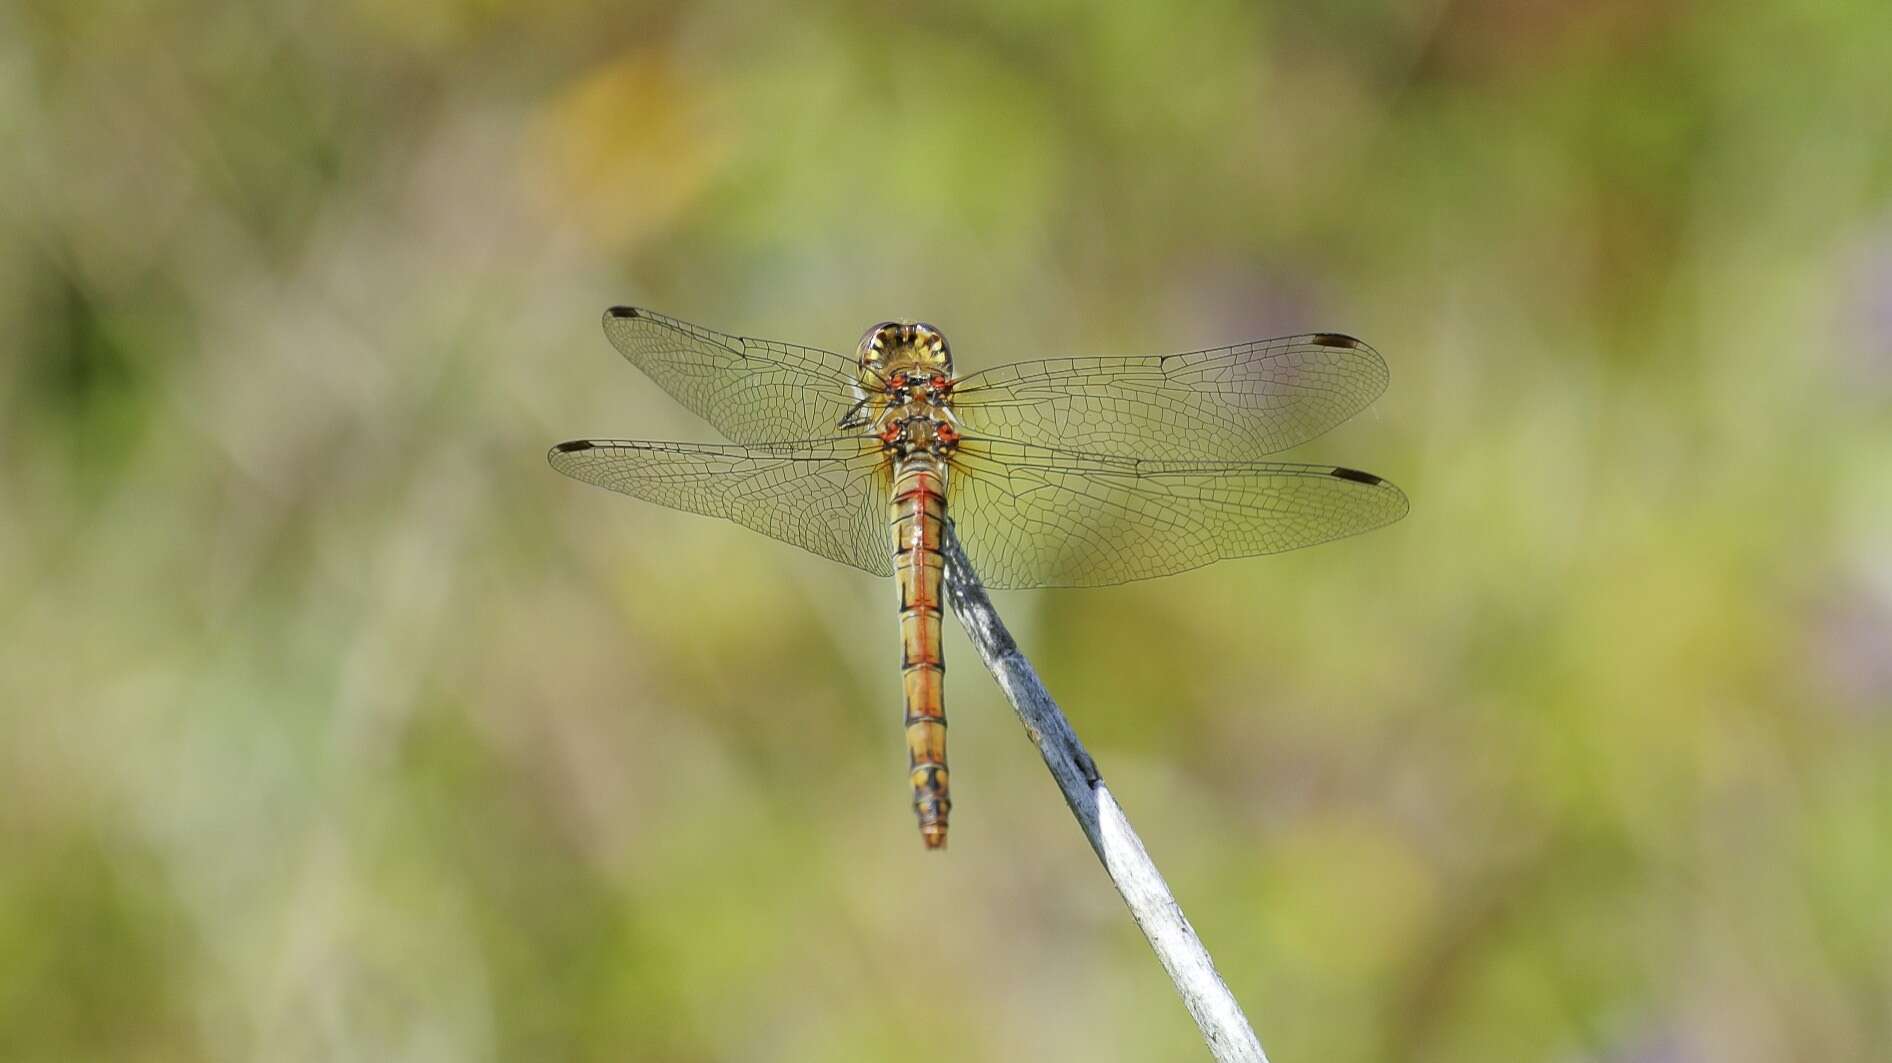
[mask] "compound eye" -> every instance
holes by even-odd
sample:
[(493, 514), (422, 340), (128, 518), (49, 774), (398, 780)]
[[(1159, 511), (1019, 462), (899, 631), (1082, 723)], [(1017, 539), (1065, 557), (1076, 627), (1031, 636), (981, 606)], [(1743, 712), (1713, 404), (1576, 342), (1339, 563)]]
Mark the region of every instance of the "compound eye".
[(863, 335), (859, 344), (860, 355), (865, 358), (878, 359), (880, 353), (885, 351), (897, 339), (898, 323), (891, 321), (883, 321), (869, 328)]

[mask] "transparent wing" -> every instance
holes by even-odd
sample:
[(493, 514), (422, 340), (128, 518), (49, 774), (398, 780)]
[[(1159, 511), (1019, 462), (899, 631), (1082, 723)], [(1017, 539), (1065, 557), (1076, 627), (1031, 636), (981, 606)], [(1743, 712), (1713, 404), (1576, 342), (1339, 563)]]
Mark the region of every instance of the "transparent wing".
[(577, 479), (676, 509), (729, 520), (833, 560), (880, 575), (892, 574), (887, 477), (876, 440), (849, 437), (751, 446), (583, 439), (557, 445), (547, 455), (553, 468)]
[(614, 306), (603, 316), (604, 331), (615, 348), (678, 401), (734, 442), (748, 443), (827, 437), (855, 403), (856, 360), (823, 350), (720, 333), (639, 308)]
[(1086, 452), (1166, 460), (1246, 461), (1296, 446), (1335, 427), (1372, 402), (1386, 387), (1389, 372), (1376, 350), (1349, 335), (1323, 333), (1284, 337), (1195, 352), (1162, 356), (1063, 358), (1016, 363), (968, 375), (955, 386), (952, 406), (969, 433)]
[(1223, 559), (1286, 551), (1372, 530), (1405, 516), (1409, 504), (1400, 490), (1377, 476), (1345, 468), (1280, 463), (1151, 461), (1080, 453), (1001, 440), (967, 439), (953, 457), (948, 478), (948, 511), (970, 558), (989, 586), (997, 588), (1110, 585), (1180, 572)]

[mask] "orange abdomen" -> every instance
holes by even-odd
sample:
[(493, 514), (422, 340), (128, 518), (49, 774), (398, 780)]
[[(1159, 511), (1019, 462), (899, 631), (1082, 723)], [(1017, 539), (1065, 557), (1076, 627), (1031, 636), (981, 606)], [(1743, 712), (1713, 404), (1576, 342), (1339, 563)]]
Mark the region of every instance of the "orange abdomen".
[(929, 455), (901, 460), (894, 473), (890, 520), (893, 540), (895, 581), (899, 594), (906, 732), (916, 815), (924, 843), (930, 849), (944, 846), (951, 803), (946, 757), (946, 725), (943, 705), (942, 604), (941, 594), (944, 563), (940, 548), (945, 510), (945, 465)]

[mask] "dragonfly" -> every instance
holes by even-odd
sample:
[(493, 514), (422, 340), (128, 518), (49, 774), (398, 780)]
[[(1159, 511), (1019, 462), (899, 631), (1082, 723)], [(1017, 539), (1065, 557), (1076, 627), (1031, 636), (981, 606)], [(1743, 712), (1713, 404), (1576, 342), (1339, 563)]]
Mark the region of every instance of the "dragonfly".
[(914, 811), (925, 848), (944, 847), (952, 804), (946, 754), (942, 624), (943, 538), (948, 519), (984, 584), (995, 589), (1103, 586), (1183, 572), (1220, 560), (1286, 551), (1376, 529), (1406, 515), (1408, 499), (1387, 479), (1349, 467), (1258, 460), (1324, 434), (1370, 404), (1388, 384), (1387, 364), (1370, 345), (1340, 333), (1302, 334), (1170, 355), (1053, 357), (956, 375), (950, 345), (941, 330), (922, 321), (885, 321), (866, 330), (853, 355), (722, 333), (637, 307), (607, 310), (602, 327), (617, 351), (731, 442), (724, 444), (579, 438), (550, 448), (549, 464), (570, 477), (675, 509), (724, 519), (896, 583), (901, 637), (904, 717)]

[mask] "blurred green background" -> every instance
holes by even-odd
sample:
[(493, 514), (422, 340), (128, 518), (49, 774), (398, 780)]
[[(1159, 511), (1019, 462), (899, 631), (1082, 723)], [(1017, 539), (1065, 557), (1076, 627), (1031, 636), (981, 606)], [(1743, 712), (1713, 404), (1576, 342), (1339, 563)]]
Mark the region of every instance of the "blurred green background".
[(1196, 1035), (997, 691), (949, 629), (956, 809), (949, 853), (922, 853), (908, 806), (890, 587), (747, 531), (575, 485), (545, 467), (545, 446), (568, 437), (716, 438), (609, 349), (597, 325), (605, 305), (632, 301), (717, 328), (846, 350), (869, 322), (910, 315), (942, 325), (964, 370), (1055, 353), (1160, 353), (1309, 329), (1353, 331), (1388, 355), (1393, 387), (1359, 420), (1290, 456), (1370, 468), (1410, 492), (1412, 516), (1372, 536), (1115, 589), (1001, 594), (1019, 638), (1078, 725), (1277, 1061), (1816, 1061), (1884, 1058), (1892, 1027), (1892, 33), (1882, 0), (1784, 4), (1287, 4), (649, 5), (493, 0), (244, 4), (0, 2), (0, 1058), (17, 1061), (1199, 1059)]

